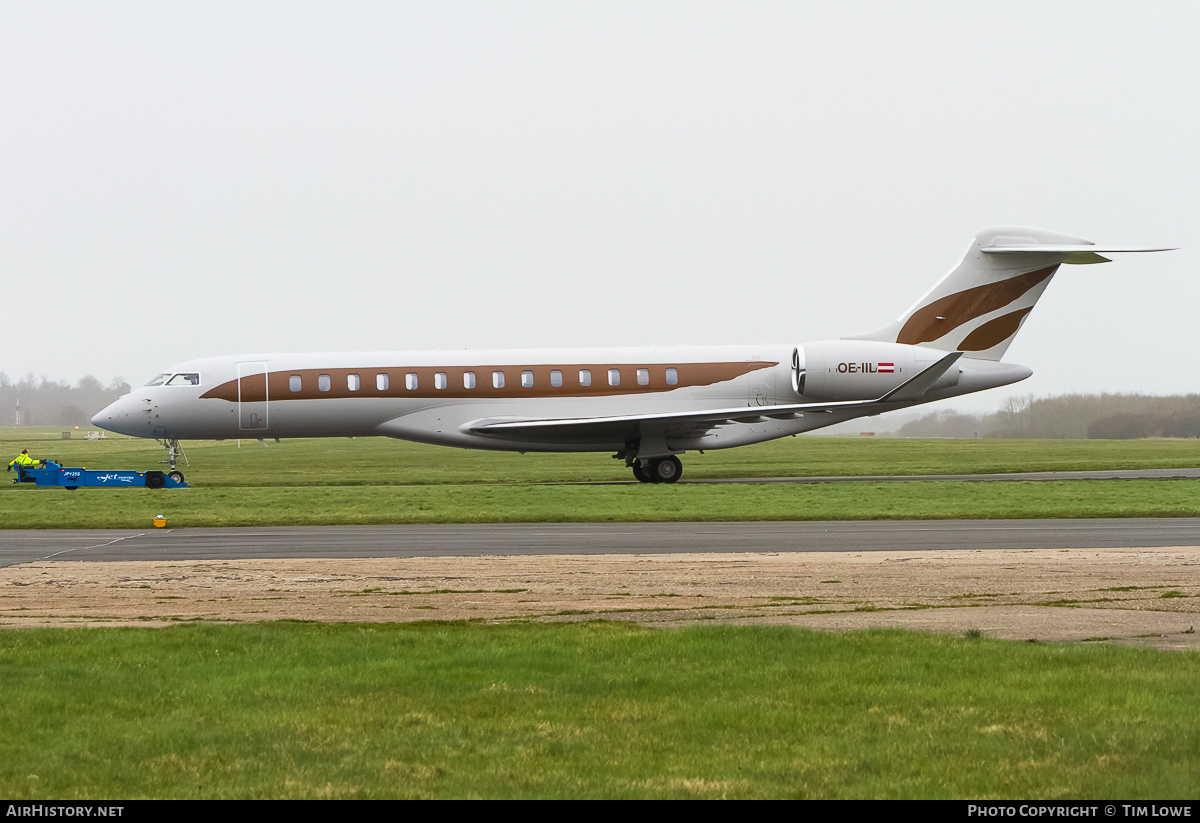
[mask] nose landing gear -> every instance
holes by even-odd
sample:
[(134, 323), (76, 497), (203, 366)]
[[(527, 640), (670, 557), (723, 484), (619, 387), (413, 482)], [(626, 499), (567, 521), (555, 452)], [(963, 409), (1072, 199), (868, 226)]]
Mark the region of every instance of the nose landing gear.
[(190, 465), (183, 450), (179, 440), (175, 439), (160, 439), (156, 441), (166, 448), (168, 453), (168, 459), (159, 463), (169, 463), (170, 467), (169, 477), (176, 482), (181, 484), (185, 481), (183, 473), (177, 470), (176, 466), (178, 457), (182, 457), (186, 465)]

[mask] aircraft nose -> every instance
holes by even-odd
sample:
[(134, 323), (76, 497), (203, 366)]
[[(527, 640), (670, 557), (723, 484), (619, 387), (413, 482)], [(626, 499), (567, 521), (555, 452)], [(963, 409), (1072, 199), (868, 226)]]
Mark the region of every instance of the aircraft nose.
[(110, 404), (92, 417), (91, 421), (93, 425), (116, 433), (136, 436), (138, 432), (134, 431), (133, 421), (127, 395)]
[(92, 425), (102, 428), (110, 428), (110, 424), (113, 418), (113, 410), (117, 403), (114, 403), (107, 406), (92, 417), (91, 420)]

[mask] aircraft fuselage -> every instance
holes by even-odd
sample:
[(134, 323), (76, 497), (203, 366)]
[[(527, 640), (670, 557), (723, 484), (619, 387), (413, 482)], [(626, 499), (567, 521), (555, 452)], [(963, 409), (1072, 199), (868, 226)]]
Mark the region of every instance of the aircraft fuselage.
[(204, 359), (182, 363), (95, 415), (94, 424), (116, 432), (166, 441), (173, 467), (177, 440), (381, 435), (440, 445), (511, 451), (616, 451), (642, 482), (675, 482), (683, 469), (677, 455), (688, 450), (729, 448), (805, 432), (849, 420), (1010, 384), (1030, 376), (1030, 369), (1000, 361), (1059, 266), (1108, 262), (1099, 252), (1143, 252), (1163, 249), (1102, 248), (1080, 238), (1024, 227), (992, 227), (976, 235), (957, 264), (896, 321), (871, 332), (801, 345), (304, 354), (266, 354)]
[[(480, 427), (509, 420), (616, 419), (632, 416), (674, 415), (718, 409), (763, 410), (799, 404), (873, 399), (900, 385), (947, 352), (924, 347), (861, 341), (830, 341), (802, 346), (680, 347), (674, 348), (300, 354), (266, 354), (200, 359), (176, 365), (157, 382), (132, 391), (95, 416), (94, 424), (123, 434), (167, 440), (347, 436), (385, 436), (458, 447), (529, 451), (621, 451), (627, 444), (627, 432), (617, 429), (573, 433), (571, 439), (504, 436), (502, 430), (481, 434)], [(709, 426), (677, 425), (667, 435), (670, 451), (727, 448), (808, 431), (888, 408), (835, 406), (802, 416)], [(962, 363), (954, 379), (928, 392), (922, 403), (1015, 382), (1031, 374), (1022, 366), (976, 361)], [(913, 402), (886, 404), (899, 409)]]

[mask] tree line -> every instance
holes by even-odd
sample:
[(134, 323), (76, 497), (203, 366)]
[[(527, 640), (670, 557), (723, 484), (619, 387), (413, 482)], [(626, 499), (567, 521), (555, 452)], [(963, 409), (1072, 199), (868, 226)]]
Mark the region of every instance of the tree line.
[(6, 373), (0, 371), (0, 426), (16, 425), (18, 405), (21, 426), (56, 426), (69, 427), (89, 425), (92, 416), (122, 395), (130, 392), (131, 386), (121, 377), (116, 377), (106, 386), (93, 376), (88, 375), (79, 380), (76, 385), (48, 380), (45, 376), (36, 377), (31, 373), (14, 382)]
[(1149, 396), (1137, 394), (1070, 394), (1044, 398), (1027, 395), (1007, 398), (996, 413), (965, 414), (950, 410), (933, 412), (907, 422), (896, 431), (897, 436), (916, 437), (955, 437), (1093, 439), (1129, 439), (1155, 437), (1200, 438), (1200, 394), (1168, 396)]

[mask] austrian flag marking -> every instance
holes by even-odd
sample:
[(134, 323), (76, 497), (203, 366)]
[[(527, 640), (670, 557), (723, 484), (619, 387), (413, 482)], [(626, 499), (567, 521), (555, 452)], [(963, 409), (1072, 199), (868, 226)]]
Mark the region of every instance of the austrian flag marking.
[(843, 362), (837, 365), (836, 370), (839, 374), (891, 374), (895, 373), (895, 363), (867, 362), (853, 363)]

